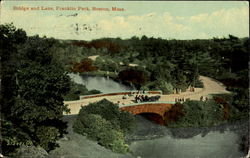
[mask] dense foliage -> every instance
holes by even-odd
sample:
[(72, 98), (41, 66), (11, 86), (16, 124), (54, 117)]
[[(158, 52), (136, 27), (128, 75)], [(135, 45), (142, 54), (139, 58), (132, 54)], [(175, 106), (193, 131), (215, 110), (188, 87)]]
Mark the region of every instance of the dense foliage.
[[(206, 126), (210, 126), (218, 124), (223, 121), (223, 107), (221, 104), (217, 104), (214, 100), (210, 99), (212, 100), (202, 101), (187, 101), (182, 104), (184, 105), (178, 105), (177, 107), (173, 106), (174, 110), (173, 108), (168, 114), (167, 112), (165, 116), (167, 125), (171, 127), (195, 127)], [(166, 120), (168, 119), (170, 119), (170, 120)]]
[(134, 126), (135, 121), (133, 115), (127, 112), (121, 111), (119, 110), (118, 106), (109, 101), (105, 99), (95, 103), (91, 103), (87, 106), (82, 107), (75, 122), (73, 126), (74, 131), (80, 134), (85, 135), (92, 140), (96, 140), (99, 144), (104, 146), (116, 152), (121, 152), (123, 153), (128, 151), (128, 147), (125, 143), (124, 134), (132, 130)]
[(71, 69), (72, 72), (87, 72), (96, 71), (98, 68), (97, 67), (93, 65), (93, 61), (91, 59), (85, 58), (83, 59), (78, 63), (73, 63), (73, 65)]
[(165, 124), (168, 125), (169, 123), (173, 123), (178, 121), (180, 118), (184, 116), (183, 107), (184, 106), (180, 103), (178, 103), (174, 104), (171, 108), (171, 109), (166, 112), (165, 111), (164, 118)]
[(127, 82), (131, 83), (135, 85), (141, 85), (147, 82), (148, 78), (148, 77), (145, 72), (144, 72), (140, 70), (130, 69), (125, 69), (127, 70), (120, 71), (119, 76), (118, 74), (119, 79), (125, 82)]
[[(223, 105), (224, 109), (224, 115), (226, 119), (230, 121), (240, 120), (241, 119), (245, 118), (249, 118), (249, 111), (248, 106), (250, 105), (246, 105), (248, 102), (248, 100), (245, 100), (245, 95), (243, 95), (239, 93), (233, 93), (231, 94), (218, 94), (214, 95), (214, 98), (216, 102), (222, 105)], [(241, 102), (242, 102), (242, 104), (238, 103)], [(228, 115), (225, 116), (225, 114), (226, 114)]]
[(72, 80), (70, 83), (70, 91), (64, 96), (64, 100), (66, 101), (73, 100), (78, 100), (80, 95), (85, 95), (98, 94), (102, 93), (99, 91), (94, 89), (92, 90), (88, 90), (85, 85), (74, 83)]
[[(227, 38), (216, 38), (208, 40), (165, 40), (165, 39), (142, 36), (141, 38), (133, 37), (129, 39), (123, 40), (119, 38), (106, 38), (95, 40), (89, 42), (83, 41), (68, 41), (64, 43), (78, 52), (69, 55), (72, 56), (81, 54), (82, 58), (86, 55), (97, 55), (99, 56), (93, 63), (98, 67), (99, 71), (110, 71), (124, 73), (129, 77), (131, 76), (131, 79), (123, 78), (119, 78), (120, 80), (127, 81), (134, 84), (139, 84), (138, 88), (142, 87), (145, 89), (155, 89), (159, 88), (163, 90), (167, 87), (171, 87), (179, 89), (183, 91), (190, 85), (198, 87), (202, 87), (201, 81), (200, 83), (197, 76), (201, 75), (210, 76), (226, 83), (232, 84), (232, 82), (241, 83), (242, 79), (248, 77), (248, 52), (249, 38), (244, 38), (240, 39), (230, 34)], [(143, 79), (142, 75), (134, 76), (134, 71), (131, 71), (131, 69), (138, 71), (139, 70), (146, 74), (147, 80)], [(163, 80), (165, 83), (160, 86), (155, 83)], [(248, 85), (248, 84), (245, 79), (244, 83)], [(172, 92), (168, 90), (167, 93)], [(135, 64), (132, 67), (131, 64)]]
[(70, 81), (62, 66), (57, 63), (50, 54), (50, 49), (55, 42), (55, 39), (41, 38), (37, 36), (27, 37), (25, 31), (16, 28), (11, 24), (4, 25), (0, 25), (1, 61), (1, 126), (2, 138), (1, 138), (3, 153), (4, 155), (8, 154), (23, 145), (29, 145), (40, 146), (48, 151), (52, 149), (56, 146), (56, 140), (66, 132), (66, 123), (61, 120), (64, 111), (68, 111), (67, 107), (63, 104), (63, 96), (69, 91)]

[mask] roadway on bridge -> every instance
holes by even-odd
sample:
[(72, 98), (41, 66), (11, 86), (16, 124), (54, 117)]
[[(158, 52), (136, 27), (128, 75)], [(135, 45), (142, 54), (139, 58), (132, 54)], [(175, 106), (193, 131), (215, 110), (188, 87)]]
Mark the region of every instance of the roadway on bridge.
[[(175, 102), (176, 97), (177, 98), (182, 98), (186, 99), (188, 98), (192, 100), (200, 100), (201, 96), (210, 98), (210, 94), (230, 93), (224, 88), (226, 88), (223, 84), (211, 78), (203, 76), (200, 76), (200, 80), (204, 83), (204, 88), (195, 88), (195, 92), (191, 92), (188, 90), (185, 92), (179, 94), (161, 95), (161, 97), (159, 101), (164, 102)], [(113, 96), (108, 96), (92, 98), (83, 99), (83, 100), (70, 101), (66, 101), (63, 103), (67, 104), (71, 112), (70, 114), (78, 114), (78, 113), (81, 108), (81, 106), (85, 106), (91, 103), (99, 101), (105, 98), (110, 101), (111, 101), (115, 103), (121, 102), (119, 104), (121, 107), (135, 105), (133, 101), (131, 100), (134, 100), (134, 97), (129, 97), (126, 99), (122, 99), (122, 95), (117, 95)], [(147, 96), (155, 96), (155, 94), (151, 94)]]

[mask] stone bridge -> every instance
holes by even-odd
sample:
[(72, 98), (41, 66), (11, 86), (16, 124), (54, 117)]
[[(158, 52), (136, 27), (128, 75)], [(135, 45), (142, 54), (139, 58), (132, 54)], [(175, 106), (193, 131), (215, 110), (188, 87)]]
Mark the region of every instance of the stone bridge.
[[(131, 102), (131, 101), (134, 97), (132, 96), (127, 99), (127, 100), (131, 100), (130, 101), (130, 102), (126, 102), (126, 104), (118, 104), (120, 110), (129, 112), (135, 115), (142, 115), (148, 118), (149, 119), (154, 121), (160, 124), (164, 124), (164, 114), (176, 103), (172, 101), (168, 101), (148, 102), (135, 103)], [(96, 102), (101, 100), (105, 98), (115, 103), (119, 100), (125, 100), (121, 97), (128, 94), (132, 94), (129, 92), (120, 92), (118, 93), (99, 94), (93, 95), (81, 96), (79, 100), (70, 101), (66, 101), (63, 103), (68, 105), (71, 111), (70, 115), (71, 114), (78, 114), (78, 113), (82, 106), (86, 106), (90, 103)], [(158, 95), (162, 93), (158, 91), (151, 91), (146, 93), (148, 94), (146, 95), (153, 96)], [(137, 93), (138, 92), (134, 93), (137, 94)]]
[(164, 117), (165, 112), (169, 110), (174, 104), (174, 102), (144, 102), (142, 103), (133, 104), (122, 106), (120, 106), (120, 109), (124, 111), (127, 111), (131, 113), (137, 115), (135, 114), (148, 113), (154, 113), (160, 115), (162, 117)]
[[(103, 99), (106, 99), (114, 103), (118, 103), (119, 101), (119, 106), (121, 107), (128, 106), (132, 106), (137, 105), (133, 103), (134, 98), (138, 93), (138, 91), (127, 91), (125, 92), (109, 93), (103, 94), (99, 94), (80, 96), (79, 100), (68, 101), (64, 101), (64, 104), (68, 105), (68, 109), (69, 108), (71, 112), (70, 114), (78, 114), (80, 109), (81, 109), (81, 106), (86, 106), (90, 103), (98, 102), (99, 101)], [(145, 94), (149, 96), (161, 95), (163, 93), (160, 91), (145, 91)], [(127, 98), (128, 99), (123, 99), (124, 94), (125, 95), (132, 95)], [(142, 95), (142, 91), (141, 90), (140, 95)]]
[(126, 105), (122, 107), (120, 107), (120, 110), (129, 112), (135, 115), (140, 115), (144, 116), (149, 119), (158, 123), (159, 124), (164, 125), (164, 116), (167, 111), (169, 111), (174, 104), (174, 102), (145, 102), (141, 103), (129, 105)]

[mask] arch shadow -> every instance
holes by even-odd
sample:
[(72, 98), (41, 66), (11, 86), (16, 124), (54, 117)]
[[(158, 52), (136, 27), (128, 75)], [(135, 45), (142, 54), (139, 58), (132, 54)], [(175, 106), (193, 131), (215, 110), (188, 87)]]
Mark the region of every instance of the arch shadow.
[(156, 113), (145, 112), (143, 113), (136, 114), (142, 116), (147, 119), (151, 121), (160, 125), (165, 125), (165, 124), (164, 120), (162, 116)]

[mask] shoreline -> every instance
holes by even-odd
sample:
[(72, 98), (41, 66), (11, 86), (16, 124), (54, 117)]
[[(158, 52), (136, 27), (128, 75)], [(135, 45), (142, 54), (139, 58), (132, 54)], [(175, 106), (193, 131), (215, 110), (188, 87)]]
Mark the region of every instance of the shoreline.
[[(154, 123), (148, 120), (146, 121), (149, 121), (150, 127), (148, 127), (149, 130), (143, 132), (143, 130), (138, 130), (139, 127), (136, 129), (131, 133), (126, 135), (126, 140), (129, 144), (136, 141), (145, 140), (151, 140), (167, 136), (171, 136), (172, 138), (181, 139), (188, 139), (198, 135), (201, 134), (202, 137), (206, 136), (208, 133), (213, 132), (218, 132), (222, 133), (227, 132), (232, 132), (236, 134), (240, 137), (244, 136), (249, 134), (249, 127), (250, 121), (246, 118), (244, 119), (238, 120), (222, 123), (218, 125), (214, 126), (206, 127), (183, 127), (171, 128), (166, 126), (162, 126)], [(140, 118), (139, 118), (140, 121), (142, 119)], [(138, 117), (137, 120), (138, 121)]]

